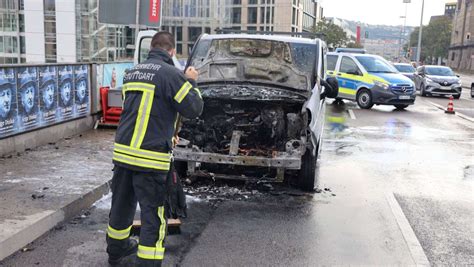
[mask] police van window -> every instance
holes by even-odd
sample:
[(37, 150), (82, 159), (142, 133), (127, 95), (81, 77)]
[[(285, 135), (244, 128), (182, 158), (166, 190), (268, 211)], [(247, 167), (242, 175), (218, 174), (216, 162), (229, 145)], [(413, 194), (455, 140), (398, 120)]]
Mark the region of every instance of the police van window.
[(360, 71), (356, 63), (350, 58), (346, 56), (345, 55), (342, 59), (340, 68), (340, 72), (345, 73), (357, 71)]
[(327, 70), (332, 71), (334, 71), (335, 70), (338, 58), (338, 56), (336, 55), (327, 55)]
[(150, 50), (152, 38), (151, 37), (147, 37), (141, 39), (139, 50), (140, 49), (139, 59), (138, 63), (145, 61), (147, 58)]

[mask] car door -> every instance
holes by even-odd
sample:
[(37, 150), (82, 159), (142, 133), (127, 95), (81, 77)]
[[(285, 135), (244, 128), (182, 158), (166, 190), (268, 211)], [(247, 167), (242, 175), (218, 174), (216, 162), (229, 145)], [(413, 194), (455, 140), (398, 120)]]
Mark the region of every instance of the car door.
[[(151, 43), (153, 36), (158, 32), (154, 30), (148, 30), (146, 31), (140, 31), (138, 35), (137, 41), (135, 45), (134, 59), (134, 63), (135, 65), (140, 63), (146, 60), (148, 56), (148, 54), (150, 50)], [(184, 68), (176, 57), (177, 56), (173, 56), (172, 59), (175, 66), (177, 68), (181, 70), (184, 70)]]
[(353, 59), (348, 56), (342, 56), (336, 76), (339, 84), (339, 96), (346, 99), (355, 100), (357, 92), (358, 86), (358, 81), (363, 76), (362, 72), (357, 64)]

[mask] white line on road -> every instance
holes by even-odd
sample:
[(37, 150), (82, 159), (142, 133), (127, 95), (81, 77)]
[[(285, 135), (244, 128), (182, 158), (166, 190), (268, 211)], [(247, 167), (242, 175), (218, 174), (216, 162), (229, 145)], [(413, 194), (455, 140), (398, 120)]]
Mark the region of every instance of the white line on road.
[(350, 117), (352, 120), (356, 120), (356, 117), (354, 111), (352, 109), (348, 109), (348, 114), (349, 112)]
[(416, 236), (404, 213), (395, 197), (393, 193), (387, 193), (386, 197), (393, 214), (402, 233), (409, 249), (412, 257), (414, 261), (417, 266), (430, 266), (430, 264), (419, 241)]
[[(461, 112), (456, 112), (455, 115), (463, 119), (467, 120), (471, 122), (474, 122), (474, 118), (468, 116), (460, 113)], [(445, 109), (444, 107), (440, 105), (435, 103), (428, 100), (425, 100), (425, 101), (434, 106), (442, 110), (446, 110)], [(456, 111), (456, 108), (455, 109)]]

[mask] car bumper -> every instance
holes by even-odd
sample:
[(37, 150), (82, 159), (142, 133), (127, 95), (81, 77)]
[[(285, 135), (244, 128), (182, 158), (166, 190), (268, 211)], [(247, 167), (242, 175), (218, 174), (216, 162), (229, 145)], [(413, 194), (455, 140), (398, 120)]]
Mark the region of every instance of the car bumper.
[(425, 88), (425, 92), (430, 94), (443, 95), (460, 95), (462, 91), (462, 87), (460, 85), (453, 86), (455, 85), (449, 86), (442, 86), (438, 84), (429, 83)]
[(416, 96), (415, 92), (408, 93), (406, 94), (396, 93), (392, 91), (389, 88), (388, 90), (381, 88), (377, 86), (374, 86), (371, 90), (374, 104), (383, 105), (410, 105), (414, 104), (416, 97)]

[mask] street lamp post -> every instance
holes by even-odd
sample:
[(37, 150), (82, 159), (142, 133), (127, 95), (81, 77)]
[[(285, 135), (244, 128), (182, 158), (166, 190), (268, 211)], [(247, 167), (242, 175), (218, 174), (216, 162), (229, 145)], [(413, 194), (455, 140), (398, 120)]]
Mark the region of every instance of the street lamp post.
[(421, 50), (422, 32), (423, 23), (424, 5), (424, 0), (422, 0), (422, 4), (421, 19), (419, 31), (418, 42), (417, 51), (417, 55), (416, 60), (418, 65), (420, 64)]

